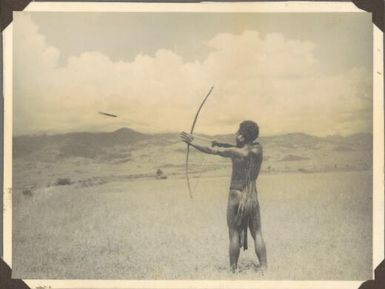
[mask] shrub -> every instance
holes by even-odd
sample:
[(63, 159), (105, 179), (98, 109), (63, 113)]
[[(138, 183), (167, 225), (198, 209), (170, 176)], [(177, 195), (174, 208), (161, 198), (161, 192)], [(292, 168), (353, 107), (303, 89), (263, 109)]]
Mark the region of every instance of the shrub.
[(72, 184), (71, 180), (68, 178), (58, 178), (55, 183), (55, 185), (68, 185)]
[(22, 192), (24, 196), (32, 196), (32, 190), (27, 188), (28, 189), (24, 189)]

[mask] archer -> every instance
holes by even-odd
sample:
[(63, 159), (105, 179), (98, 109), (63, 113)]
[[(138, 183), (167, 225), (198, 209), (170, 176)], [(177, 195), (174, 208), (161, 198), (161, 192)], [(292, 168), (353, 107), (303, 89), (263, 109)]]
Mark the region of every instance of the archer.
[(256, 140), (259, 134), (259, 129), (257, 124), (252, 121), (243, 121), (240, 125), (235, 137), (236, 145), (224, 144), (213, 141), (211, 146), (197, 145), (192, 134), (182, 132), (180, 136), (183, 141), (198, 150), (205, 153), (216, 155), (226, 158), (230, 158), (232, 162), (232, 173), (228, 199), (227, 214), (227, 223), (229, 231), (229, 245), (230, 268), (232, 272), (236, 272), (241, 246), (245, 251), (247, 248), (247, 229), (249, 228), (254, 241), (255, 250), (262, 270), (267, 269), (266, 250), (261, 229), (261, 223), (259, 203), (257, 197), (256, 180), (258, 176), (262, 162), (262, 145), (254, 141)]

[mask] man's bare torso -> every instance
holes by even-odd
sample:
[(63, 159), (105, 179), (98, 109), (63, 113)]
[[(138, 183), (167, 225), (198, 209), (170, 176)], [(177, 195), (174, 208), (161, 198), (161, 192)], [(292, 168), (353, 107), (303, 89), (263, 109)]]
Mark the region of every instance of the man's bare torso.
[(246, 185), (250, 183), (255, 184), (257, 178), (259, 174), (260, 169), (262, 162), (262, 147), (258, 142), (248, 146), (241, 149), (247, 150), (249, 152), (247, 157), (239, 158), (232, 158), (232, 172), (230, 188), (232, 190), (243, 190)]

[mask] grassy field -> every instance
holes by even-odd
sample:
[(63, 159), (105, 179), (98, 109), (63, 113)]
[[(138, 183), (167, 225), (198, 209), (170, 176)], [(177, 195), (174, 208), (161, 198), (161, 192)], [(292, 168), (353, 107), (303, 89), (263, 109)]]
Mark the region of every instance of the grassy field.
[(296, 280), (363, 280), (371, 277), (371, 211), (371, 175), (369, 171), (356, 172), (306, 173), (290, 173), (260, 176), (258, 187), (262, 213), (263, 232), (267, 247), (269, 269), (263, 277), (258, 271), (255, 254), (252, 248), (240, 254), (240, 274), (235, 275), (228, 272), (228, 238), (225, 218), (227, 197), (228, 178), (222, 177), (202, 178), (194, 193), (194, 200), (189, 199), (185, 179), (181, 176), (170, 177), (166, 180), (145, 179), (117, 180), (90, 186), (75, 184), (64, 186), (40, 186), (30, 195), (14, 189), (13, 256), (13, 277), (47, 279), (237, 279)]

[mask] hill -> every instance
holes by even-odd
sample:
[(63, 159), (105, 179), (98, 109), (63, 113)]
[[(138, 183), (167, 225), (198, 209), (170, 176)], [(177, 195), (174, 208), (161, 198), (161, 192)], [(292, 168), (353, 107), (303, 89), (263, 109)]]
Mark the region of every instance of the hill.
[[(146, 134), (127, 128), (122, 128), (112, 132), (86, 132), (50, 135), (16, 136), (13, 140), (13, 150), (14, 160), (35, 163), (40, 162), (58, 165), (59, 162), (77, 162), (80, 167), (84, 162), (102, 164), (126, 164), (125, 169), (132, 171), (145, 173), (156, 168), (161, 168), (173, 171), (173, 173), (180, 173), (183, 167), (186, 145), (180, 141), (178, 133), (156, 134)], [(282, 135), (263, 137), (259, 139), (264, 148), (264, 164), (262, 169), (269, 172), (298, 171), (304, 170), (309, 171), (352, 169), (367, 169), (371, 167), (372, 149), (372, 134), (358, 134), (347, 136), (337, 136), (319, 137), (301, 133), (291, 133)], [(204, 156), (191, 149), (192, 156), (191, 161), (191, 171), (215, 171), (226, 167), (227, 161), (216, 157), (206, 157), (210, 160), (203, 169), (199, 164)], [(221, 142), (234, 143), (234, 135), (217, 135), (213, 136), (199, 135), (204, 139), (214, 139)]]
[(55, 156), (59, 158), (77, 157), (92, 158), (96, 158), (115, 146), (125, 146), (129, 147), (142, 141), (148, 140), (151, 136), (135, 131), (129, 128), (122, 128), (112, 132), (96, 132), (98, 133), (84, 132), (50, 135), (30, 135), (14, 137), (13, 142), (13, 154), (14, 158), (27, 157), (33, 155), (41, 157), (44, 161), (44, 154), (48, 157)]

